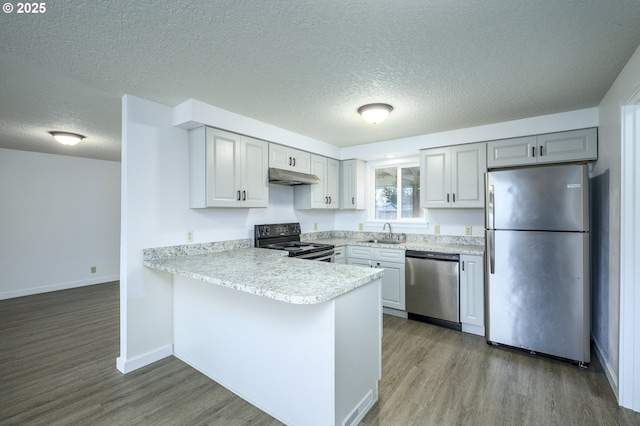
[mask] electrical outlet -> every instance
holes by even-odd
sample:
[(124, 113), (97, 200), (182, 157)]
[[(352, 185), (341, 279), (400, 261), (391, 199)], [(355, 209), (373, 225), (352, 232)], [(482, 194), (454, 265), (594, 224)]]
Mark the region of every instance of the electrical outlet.
[(359, 223), (358, 227), (359, 231), (363, 231), (364, 225), (363, 227), (363, 223)]
[(97, 268), (96, 266), (92, 266), (90, 269), (91, 273), (95, 273), (97, 272)]
[(465, 228), (465, 234), (468, 235), (472, 235), (472, 227), (471, 225), (467, 225)]
[(434, 226), (434, 233), (436, 234), (440, 234), (440, 226), (441, 225), (437, 224), (435, 225)]
[(193, 231), (190, 230), (186, 232), (186, 241), (188, 242), (192, 242), (193, 240)]
[(316, 223), (315, 222), (313, 227), (314, 231), (317, 231), (318, 229), (318, 224)]

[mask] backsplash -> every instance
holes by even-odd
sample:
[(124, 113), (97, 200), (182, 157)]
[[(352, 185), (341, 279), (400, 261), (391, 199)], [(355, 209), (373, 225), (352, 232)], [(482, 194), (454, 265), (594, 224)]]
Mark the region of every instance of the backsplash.
[[(406, 235), (406, 242), (423, 242), (436, 243), (457, 244), (484, 245), (484, 237), (480, 236), (435, 235), (429, 234), (403, 234), (393, 233), (393, 239), (397, 239), (398, 235)], [(301, 241), (311, 241), (319, 239), (343, 238), (356, 239), (381, 239), (386, 238), (388, 234), (380, 232), (346, 231), (334, 230), (332, 231), (321, 231), (301, 234)], [(404, 240), (404, 238), (399, 239)]]

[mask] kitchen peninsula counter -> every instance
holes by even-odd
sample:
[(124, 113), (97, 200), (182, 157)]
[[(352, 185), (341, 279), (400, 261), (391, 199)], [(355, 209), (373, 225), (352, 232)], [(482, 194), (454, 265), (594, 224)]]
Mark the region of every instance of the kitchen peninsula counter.
[(173, 354), (239, 396), (288, 425), (332, 425), (357, 424), (378, 400), (378, 382), (382, 375), (381, 360), (382, 316), (381, 293), (382, 270), (284, 257), (276, 250), (251, 248), (248, 240), (218, 247), (216, 243), (144, 250), (144, 265), (153, 273), (172, 273)]
[(384, 272), (368, 268), (356, 268), (348, 266), (286, 257), (279, 251), (255, 248), (242, 248), (211, 253), (145, 260), (144, 265), (148, 267), (260, 296), (292, 304), (310, 304), (326, 302), (381, 277)]

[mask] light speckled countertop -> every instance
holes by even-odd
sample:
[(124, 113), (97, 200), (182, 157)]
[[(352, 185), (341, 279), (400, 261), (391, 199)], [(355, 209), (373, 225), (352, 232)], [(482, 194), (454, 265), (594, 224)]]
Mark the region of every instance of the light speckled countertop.
[(178, 256), (168, 257), (156, 256), (158, 252), (176, 251), (162, 248), (145, 250), (144, 263), (146, 267), (184, 276), (222, 286), (292, 304), (312, 304), (326, 302), (383, 276), (383, 270), (284, 257), (280, 251), (254, 248), (242, 248), (198, 254), (186, 253)]

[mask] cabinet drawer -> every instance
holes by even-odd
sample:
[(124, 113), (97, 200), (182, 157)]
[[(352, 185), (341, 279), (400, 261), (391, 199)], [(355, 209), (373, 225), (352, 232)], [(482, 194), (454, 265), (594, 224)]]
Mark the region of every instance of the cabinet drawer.
[(339, 260), (343, 260), (346, 258), (345, 247), (335, 247), (334, 250), (334, 257), (336, 262)]
[(374, 247), (354, 246), (347, 246), (347, 258), (359, 258), (372, 260), (374, 257)]
[(387, 261), (391, 262), (404, 263), (405, 257), (404, 250), (396, 249), (390, 249), (376, 248), (374, 253), (374, 257), (376, 260)]

